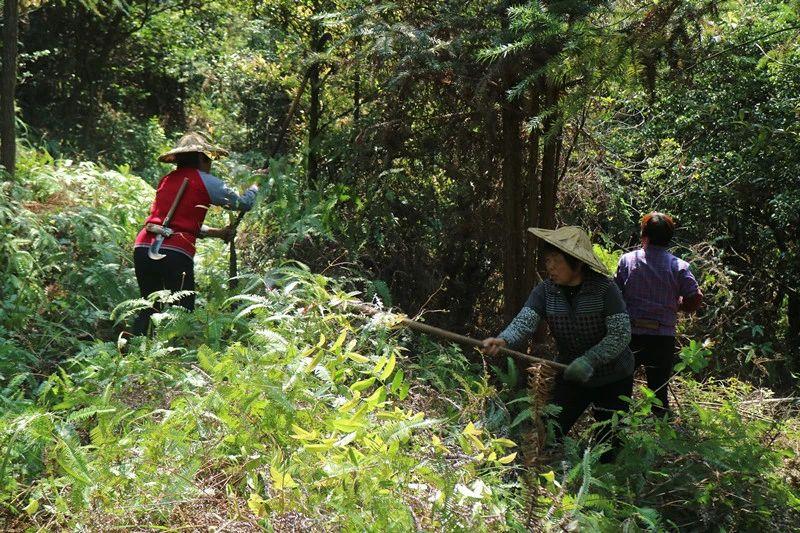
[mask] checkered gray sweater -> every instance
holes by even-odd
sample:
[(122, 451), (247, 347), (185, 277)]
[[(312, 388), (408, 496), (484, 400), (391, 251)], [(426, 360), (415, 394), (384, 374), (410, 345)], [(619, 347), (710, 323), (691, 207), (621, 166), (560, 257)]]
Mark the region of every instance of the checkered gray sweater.
[(579, 291), (570, 304), (561, 289), (549, 279), (540, 283), (531, 293), (524, 307), (514, 319), (499, 336), (507, 342), (510, 347), (519, 347), (533, 335), (542, 317), (546, 321), (558, 347), (556, 361), (568, 364), (578, 357), (585, 356), (594, 369), (592, 376), (585, 385), (591, 387), (604, 385), (632, 375), (634, 367), (634, 357), (628, 346), (631, 338), (631, 326), (620, 291), (610, 278), (592, 274), (585, 279)]

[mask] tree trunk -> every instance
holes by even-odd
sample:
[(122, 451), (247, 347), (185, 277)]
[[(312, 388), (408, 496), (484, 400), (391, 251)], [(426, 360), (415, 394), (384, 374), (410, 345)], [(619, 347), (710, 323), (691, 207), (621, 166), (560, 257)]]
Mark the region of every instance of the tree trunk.
[[(538, 227), (540, 223), (540, 178), (539, 173), (541, 130), (535, 127), (528, 135), (528, 159), (526, 171), (527, 193), (526, 201), (527, 209), (526, 227)], [(526, 231), (525, 236), (526, 249), (525, 258), (525, 289), (529, 291), (535, 286), (539, 279), (536, 267), (537, 263), (537, 245), (536, 238)], [(536, 117), (541, 111), (541, 91), (538, 84), (531, 89), (528, 102), (528, 117)]]
[[(318, 161), (318, 157), (320, 106), (321, 83), (320, 78), (320, 63), (315, 59), (309, 70), (310, 92), (309, 129), (307, 175), (308, 183), (313, 187), (317, 182), (319, 176)], [(316, 54), (322, 52), (322, 46), (323, 42), (321, 29), (319, 21), (315, 20), (311, 24), (311, 45), (312, 53)], [(315, 13), (320, 12), (316, 8)]]
[[(560, 117), (552, 109), (558, 104), (559, 92), (558, 88), (547, 86), (545, 103), (547, 109), (551, 110), (544, 124), (545, 134), (545, 140), (542, 159), (541, 182), (540, 227), (551, 229), (555, 228), (556, 216), (557, 183), (559, 174), (559, 162), (558, 157), (560, 152), (561, 136), (560, 127), (557, 126)], [(544, 261), (541, 253), (538, 253), (539, 272), (545, 273)], [(539, 252), (543, 243), (539, 242)]]
[[(356, 131), (361, 118), (361, 83), (360, 70), (361, 70), (359, 62), (356, 62), (356, 65), (354, 73), (353, 88), (353, 130)], [(362, 44), (361, 36), (355, 38), (355, 48), (357, 54), (360, 49)]]
[[(503, 202), (502, 207), (504, 227), (504, 293), (504, 317), (508, 322), (515, 316), (524, 301), (525, 291), (523, 284), (524, 280), (524, 228), (522, 166), (522, 158), (523, 150), (521, 138), (522, 116), (517, 102), (509, 102), (504, 92), (501, 93), (503, 142)], [(503, 69), (503, 85), (507, 90), (516, 83), (517, 73), (516, 68), (510, 61)]]
[(19, 6), (17, 0), (5, 0), (4, 6), (3, 47), (2, 80), (0, 84), (0, 163), (5, 169), (9, 176), (13, 177), (15, 171), (16, 157), (15, 99), (15, 94), (17, 75), (17, 51)]
[(790, 292), (788, 298), (787, 312), (788, 324), (788, 339), (791, 347), (795, 349), (800, 348), (800, 295), (794, 292)]
[[(557, 119), (555, 112), (551, 112), (545, 122), (545, 130), (546, 140), (544, 146), (542, 161), (541, 190), (541, 205), (540, 220), (541, 226), (550, 229), (555, 228), (555, 209), (559, 163), (558, 158), (560, 139), (560, 131), (555, 130)], [(556, 88), (548, 87), (546, 103), (548, 108), (553, 108), (558, 102), (558, 92)]]

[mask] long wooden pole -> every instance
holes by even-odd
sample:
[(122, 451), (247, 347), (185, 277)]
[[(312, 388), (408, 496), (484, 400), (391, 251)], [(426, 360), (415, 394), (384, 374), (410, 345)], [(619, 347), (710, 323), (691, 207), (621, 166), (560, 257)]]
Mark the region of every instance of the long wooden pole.
[[(462, 344), (482, 348), (483, 346), (482, 341), (438, 328), (406, 318), (403, 318), (401, 323), (411, 329)], [(508, 348), (500, 347), (498, 352), (529, 363), (540, 363), (564, 370), (567, 365), (550, 360), (537, 357), (522, 353)]]
[[(281, 149), (292, 119), (295, 113), (302, 95), (309, 80), (309, 71), (307, 70), (301, 83), (297, 90), (291, 103), (275, 144), (268, 158), (264, 163), (263, 170), (268, 168), (270, 159), (275, 157)], [(235, 242), (236, 233), (246, 211), (241, 211), (231, 223), (231, 227), (232, 235), (230, 240), (229, 261), (229, 285), (232, 290), (236, 289), (238, 285), (238, 259)]]
[[(482, 348), (483, 344), (480, 340), (458, 334), (403, 317), (399, 322), (404, 326), (416, 331), (447, 340), (453, 341), (460, 344)], [(544, 364), (561, 370), (565, 369), (567, 365), (550, 360), (533, 356), (507, 348), (500, 347), (499, 352), (525, 362), (533, 364)], [(369, 316), (373, 316), (379, 313), (380, 311), (366, 304), (360, 303), (351, 303), (350, 306)]]

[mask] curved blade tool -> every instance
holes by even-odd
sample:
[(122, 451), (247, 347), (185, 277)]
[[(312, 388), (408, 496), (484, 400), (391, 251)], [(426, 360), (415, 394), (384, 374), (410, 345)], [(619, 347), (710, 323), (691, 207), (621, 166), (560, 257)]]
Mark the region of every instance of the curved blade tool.
[[(166, 216), (161, 225), (166, 228), (168, 227), (188, 184), (189, 179), (185, 177)], [(160, 233), (151, 244), (148, 250), (148, 255), (151, 260), (160, 260), (167, 256), (159, 252), (164, 240), (164, 235)]]

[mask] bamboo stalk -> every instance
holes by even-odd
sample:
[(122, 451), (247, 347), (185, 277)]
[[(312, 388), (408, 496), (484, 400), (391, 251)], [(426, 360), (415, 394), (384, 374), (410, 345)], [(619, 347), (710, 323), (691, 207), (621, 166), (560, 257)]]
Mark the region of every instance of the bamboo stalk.
[[(458, 334), (403, 317), (402, 316), (400, 323), (404, 326), (416, 331), (447, 340), (453, 341), (460, 344), (482, 348), (483, 344), (480, 340)], [(566, 369), (567, 365), (550, 360), (533, 356), (507, 348), (500, 347), (499, 352), (525, 362), (533, 364), (544, 364), (560, 370)], [(350, 305), (368, 316), (373, 316), (380, 311), (366, 304), (360, 303), (351, 303)]]

